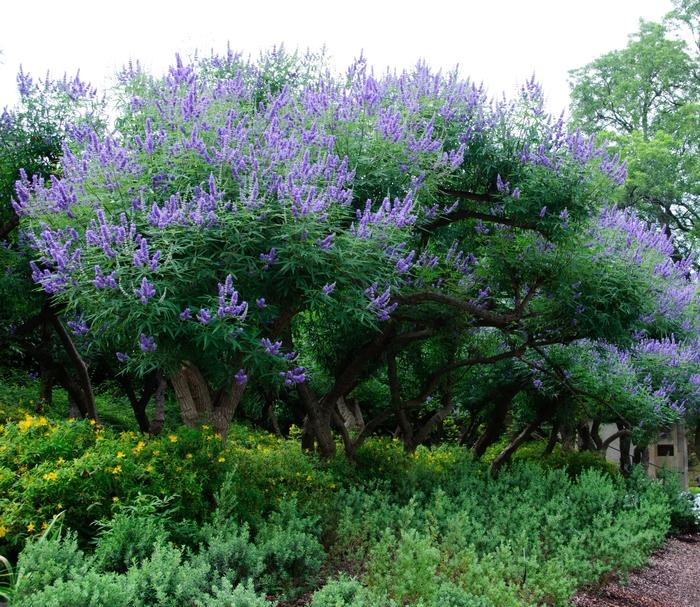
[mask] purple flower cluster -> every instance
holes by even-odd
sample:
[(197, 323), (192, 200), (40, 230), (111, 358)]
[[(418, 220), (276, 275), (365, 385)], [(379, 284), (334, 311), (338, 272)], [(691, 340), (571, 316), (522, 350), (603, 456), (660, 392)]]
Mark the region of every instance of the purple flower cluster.
[(380, 321), (387, 321), (398, 306), (398, 303), (390, 303), (391, 293), (390, 286), (380, 293), (378, 289), (377, 283), (373, 283), (370, 287), (365, 290), (365, 296), (369, 299), (368, 310), (375, 314)]
[(229, 274), (226, 278), (224, 283), (219, 283), (218, 287), (219, 293), (217, 315), (219, 318), (232, 317), (242, 321), (246, 319), (248, 308), (248, 303), (244, 301), (239, 302), (239, 293), (233, 288), (233, 277)]
[(306, 371), (304, 367), (297, 367), (293, 369), (285, 371), (279, 373), (279, 375), (283, 380), (284, 386), (292, 386), (296, 384), (302, 383), (306, 381)]

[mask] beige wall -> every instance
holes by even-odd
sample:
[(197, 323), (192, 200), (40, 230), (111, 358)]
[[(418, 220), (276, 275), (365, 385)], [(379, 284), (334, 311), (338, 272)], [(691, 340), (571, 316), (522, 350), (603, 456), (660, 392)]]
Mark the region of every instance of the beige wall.
[[(647, 470), (650, 477), (655, 478), (658, 471), (665, 468), (677, 472), (683, 488), (688, 488), (688, 451), (685, 428), (682, 424), (674, 424), (669, 431), (660, 435), (656, 443), (652, 444), (648, 447), (649, 463)], [(606, 460), (619, 464), (619, 438), (611, 443), (606, 454)], [(613, 424), (607, 424), (600, 427), (600, 436), (604, 440), (616, 432), (618, 428)]]

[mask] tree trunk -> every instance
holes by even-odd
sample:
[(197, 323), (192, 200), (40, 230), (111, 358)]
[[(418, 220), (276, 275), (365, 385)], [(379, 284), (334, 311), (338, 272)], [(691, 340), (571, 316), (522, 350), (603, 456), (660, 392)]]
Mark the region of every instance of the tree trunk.
[(553, 422), (552, 427), (548, 441), (543, 455), (551, 455), (558, 441), (558, 437), (560, 424)]
[(76, 377), (80, 386), (86, 417), (97, 420), (97, 416), (94, 396), (87, 366), (77, 350), (71, 338), (57, 316), (52, 311), (51, 316), (51, 321), (63, 345), (77, 372)]
[(307, 420), (305, 424), (305, 432), (313, 436), (319, 455), (324, 458), (328, 458), (334, 456), (336, 452), (336, 446), (331, 427), (332, 414), (332, 410), (321, 405), (306, 383), (304, 382), (297, 384), (297, 389), (303, 403), (307, 412)]
[(631, 447), (631, 440), (628, 432), (625, 431), (625, 427), (623, 424), (619, 423), (617, 425), (619, 432), (625, 432), (619, 436), (620, 446), (620, 471), (623, 476), (627, 477), (631, 474), (632, 464), (630, 453)]
[(696, 423), (694, 435), (694, 439), (693, 444), (695, 452), (698, 458), (700, 458), (700, 416), (698, 416)]
[(232, 386), (228, 388), (224, 388), (220, 390), (214, 406), (212, 410), (212, 423), (215, 431), (220, 433), (225, 441), (232, 418), (245, 390), (246, 384), (239, 384), (234, 382)]
[(494, 410), (490, 416), (483, 434), (477, 441), (472, 448), (473, 454), (477, 457), (481, 457), (489, 446), (497, 441), (504, 427), (506, 417), (513, 399), (520, 390), (520, 385), (511, 385), (502, 388), (500, 393), (497, 398)]
[(176, 396), (180, 409), (182, 420), (189, 427), (196, 427), (200, 422), (200, 417), (191, 392), (187, 372), (184, 368), (179, 371), (170, 377), (170, 381)]
[(149, 429), (149, 433), (153, 435), (159, 435), (162, 431), (165, 419), (165, 403), (167, 388), (167, 383), (160, 372), (156, 372), (156, 377), (157, 385), (154, 397), (154, 414)]
[(497, 474), (501, 467), (509, 460), (512, 455), (522, 443), (529, 439), (532, 434), (545, 420), (547, 416), (547, 409), (544, 407), (538, 411), (534, 420), (528, 423), (522, 431), (514, 437), (506, 447), (500, 452), (491, 465), (490, 470), (492, 475)]

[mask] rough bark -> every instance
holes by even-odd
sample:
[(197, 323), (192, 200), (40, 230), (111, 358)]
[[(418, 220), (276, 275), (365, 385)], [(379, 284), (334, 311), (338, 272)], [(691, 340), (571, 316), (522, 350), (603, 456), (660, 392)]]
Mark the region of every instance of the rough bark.
[(234, 383), (231, 387), (220, 390), (214, 406), (212, 410), (212, 423), (215, 431), (220, 432), (225, 441), (228, 432), (229, 426), (235, 412), (245, 390), (246, 384), (240, 384)]
[(192, 395), (189, 384), (187, 371), (184, 368), (170, 376), (170, 381), (180, 408), (181, 417), (186, 426), (193, 427), (197, 426), (200, 420), (199, 414)]
[(304, 382), (297, 385), (297, 390), (303, 403), (307, 413), (307, 419), (305, 425), (305, 433), (312, 436), (315, 441), (317, 451), (321, 457), (328, 458), (334, 456), (336, 452), (336, 446), (331, 427), (332, 416), (333, 410), (323, 405), (312, 392), (308, 385)]

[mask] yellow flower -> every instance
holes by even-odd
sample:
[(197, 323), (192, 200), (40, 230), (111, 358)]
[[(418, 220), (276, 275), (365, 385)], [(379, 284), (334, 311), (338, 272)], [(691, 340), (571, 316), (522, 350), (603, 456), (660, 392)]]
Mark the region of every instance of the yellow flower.
[(120, 501), (120, 498), (117, 496), (113, 496), (112, 499), (113, 502), (116, 503)]
[(90, 418), (89, 423), (91, 426), (95, 426), (96, 425), (96, 421), (95, 419), (91, 419)]
[(207, 430), (211, 427), (210, 426), (206, 424), (203, 424), (202, 426), (202, 430), (206, 431)]
[(118, 451), (116, 455), (117, 458), (120, 459), (125, 457), (125, 453), (121, 451)]
[(26, 528), (28, 533), (31, 533), (35, 530), (35, 526), (33, 522), (30, 522), (27, 526)]
[(307, 474), (306, 479), (307, 482), (312, 480), (312, 476), (309, 474)]
[(153, 469), (153, 465), (149, 464), (145, 467), (146, 472), (152, 472), (154, 468)]
[(192, 453), (187, 453), (186, 455), (186, 459), (192, 459), (193, 457)]
[(28, 414), (26, 414), (24, 419), (18, 422), (19, 431), (24, 432), (30, 429), (34, 422), (33, 417)]
[(59, 502), (59, 503), (56, 504), (56, 509), (58, 510), (62, 510), (63, 508), (63, 504)]
[(225, 457), (221, 456), (218, 458), (218, 462), (221, 463), (225, 462)]
[(113, 468), (112, 468), (111, 472), (113, 475), (117, 475), (121, 473), (122, 471), (122, 466), (120, 465), (118, 465)]
[(48, 528), (48, 524), (45, 520), (44, 522), (42, 522), (41, 528), (42, 530), (46, 530)]
[(63, 457), (59, 457), (57, 461), (58, 464), (62, 464), (65, 463), (65, 459)]
[(160, 455), (160, 451), (158, 450), (154, 450), (153, 453), (154, 456), (158, 456)]
[(43, 479), (47, 481), (53, 481), (57, 480), (57, 474), (54, 470), (50, 472), (43, 475)]
[(3, 525), (0, 525), (0, 538), (4, 538), (7, 534), (9, 530), (8, 528)]
[(175, 443), (178, 441), (178, 437), (175, 435), (172, 434), (168, 437), (171, 443)]
[(42, 416), (37, 421), (37, 425), (40, 426), (44, 426), (48, 425), (48, 421), (46, 417)]
[(145, 446), (145, 442), (143, 441), (139, 441), (135, 447), (134, 446), (133, 450), (135, 453), (139, 453)]

